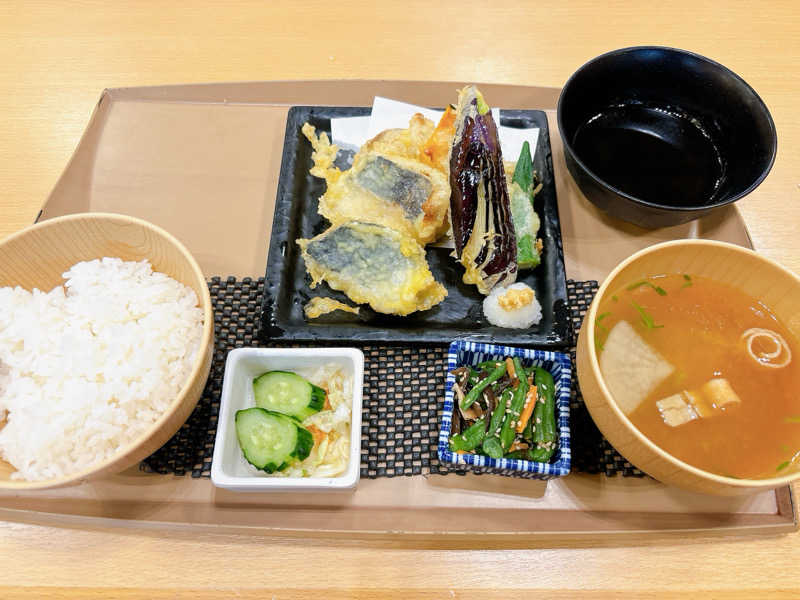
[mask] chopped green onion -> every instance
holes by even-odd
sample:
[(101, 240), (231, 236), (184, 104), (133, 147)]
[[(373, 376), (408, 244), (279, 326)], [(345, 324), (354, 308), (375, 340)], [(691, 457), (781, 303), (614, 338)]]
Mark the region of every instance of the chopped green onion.
[(619, 300), (618, 296), (614, 295), (612, 295), (612, 301), (617, 302)]
[[(612, 313), (607, 312), (601, 314), (597, 316), (595, 322), (595, 326), (598, 332), (602, 335), (608, 334), (608, 329), (600, 322)], [(595, 346), (597, 351), (601, 351), (604, 349), (604, 345), (600, 341), (599, 337), (596, 332), (595, 337)]]
[(595, 326), (598, 331), (603, 334), (607, 334), (608, 333), (608, 329), (603, 325), (599, 321), (596, 321)]
[(667, 295), (667, 291), (651, 282), (646, 280), (641, 280), (643, 281), (636, 282), (630, 285), (626, 289), (629, 291), (645, 285), (650, 287), (654, 290), (660, 295), (663, 296)]
[(646, 328), (651, 329), (655, 329), (664, 327), (664, 325), (657, 325), (652, 317), (645, 309), (634, 302), (631, 303), (636, 309), (639, 312), (642, 322)]
[(692, 285), (692, 281), (691, 277), (687, 274), (684, 274), (683, 277), (686, 283), (683, 284), (682, 288), (688, 287)]
[(784, 469), (789, 466), (790, 462), (791, 461), (785, 461), (778, 465), (777, 469), (776, 467), (776, 472)]

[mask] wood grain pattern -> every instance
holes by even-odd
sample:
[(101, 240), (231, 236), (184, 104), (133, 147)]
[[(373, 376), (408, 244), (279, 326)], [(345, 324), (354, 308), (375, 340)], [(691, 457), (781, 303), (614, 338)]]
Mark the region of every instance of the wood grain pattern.
[[(796, 209), (800, 196), (800, 121), (797, 117), (800, 63), (797, 6), (793, 0), (769, 2), (595, 2), (460, 2), (447, 5), (410, 1), (398, 6), (368, 2), (265, 3), (261, 2), (73, 2), (0, 2), (0, 129), (0, 237), (29, 225), (70, 157), (103, 87), (187, 82), (341, 77), (484, 81), (559, 87), (579, 65), (601, 52), (628, 45), (654, 43), (686, 48), (716, 59), (737, 72), (757, 90), (773, 113), (779, 136), (778, 160), (771, 174), (757, 191), (740, 203), (757, 250), (800, 272), (800, 218)], [(757, 540), (727, 540), (642, 538), (630, 544), (599, 547), (576, 539), (566, 547), (508, 551), (464, 551), (377, 549), (355, 544), (310, 544), (260, 538), (167, 531), (159, 528), (87, 529), (0, 522), (4, 576), (0, 596), (4, 598), (190, 598), (234, 597), (319, 598), (507, 598), (520, 589), (541, 589), (546, 597), (574, 597), (578, 590), (590, 596), (784, 598), (797, 597), (800, 538), (797, 534)]]
[(0, 460), (0, 489), (21, 490), (44, 489), (88, 481), (119, 472), (133, 466), (166, 443), (188, 418), (200, 397), (210, 370), (213, 347), (213, 318), (209, 291), (199, 266), (183, 245), (168, 233), (144, 221), (121, 215), (93, 213), (71, 215), (50, 220), (29, 227), (0, 241), (0, 286), (20, 286), (29, 290), (36, 288), (47, 291), (63, 282), (61, 274), (77, 262), (110, 256), (128, 260), (149, 259), (154, 269), (167, 274), (195, 290), (204, 314), (204, 327), (200, 351), (187, 383), (164, 414), (140, 437), (103, 462), (69, 475), (43, 481), (22, 481), (9, 479), (14, 467)]

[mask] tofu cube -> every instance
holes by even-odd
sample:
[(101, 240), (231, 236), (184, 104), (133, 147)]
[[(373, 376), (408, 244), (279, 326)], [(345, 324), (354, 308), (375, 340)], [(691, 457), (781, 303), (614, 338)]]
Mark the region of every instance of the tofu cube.
[(662, 418), (667, 425), (671, 427), (676, 427), (687, 423), (698, 418), (697, 414), (692, 406), (684, 400), (682, 394), (675, 394), (666, 398), (657, 401), (656, 405)]
[(735, 392), (727, 379), (721, 378), (714, 378), (705, 383), (700, 389), (701, 394), (705, 397), (705, 399), (718, 409), (724, 410), (727, 405), (732, 404), (740, 404), (741, 400)]
[(709, 399), (698, 390), (686, 390), (684, 393), (688, 401), (700, 418), (707, 418), (712, 417), (717, 409)]

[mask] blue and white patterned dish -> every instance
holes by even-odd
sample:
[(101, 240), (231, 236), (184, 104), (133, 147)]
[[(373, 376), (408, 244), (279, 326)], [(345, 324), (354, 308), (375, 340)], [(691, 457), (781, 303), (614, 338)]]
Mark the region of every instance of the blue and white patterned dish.
[[(459, 340), (451, 343), (448, 356), (448, 373), (446, 383), (446, 392), (438, 443), (438, 457), (441, 462), (456, 465), (465, 465), (485, 471), (506, 475), (523, 473), (530, 478), (546, 480), (567, 475), (570, 471), (571, 459), (569, 417), (569, 410), (572, 366), (569, 356), (562, 353), (512, 347)], [(544, 368), (552, 374), (555, 383), (557, 424), (558, 428), (558, 446), (550, 463), (504, 458), (498, 459), (476, 454), (459, 454), (450, 451), (449, 444), (454, 406), (454, 369), (466, 365), (472, 366), (484, 361), (494, 359), (501, 360), (507, 356), (520, 358), (526, 366), (535, 365)]]

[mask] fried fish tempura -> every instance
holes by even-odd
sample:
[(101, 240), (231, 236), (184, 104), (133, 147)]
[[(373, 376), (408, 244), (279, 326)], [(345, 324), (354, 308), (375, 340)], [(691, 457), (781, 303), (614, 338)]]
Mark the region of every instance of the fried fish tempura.
[(302, 131), (312, 144), (314, 165), (310, 174), (326, 179), (328, 189), (319, 200), (318, 212), (335, 225), (354, 220), (379, 224), (405, 233), (423, 245), (436, 240), (447, 231), (450, 189), (447, 177), (436, 168), (417, 160), (423, 145), (430, 137), (434, 129), (432, 122), (416, 114), (407, 130), (386, 130), (366, 143), (355, 156), (350, 170), (341, 171), (333, 165), (338, 149), (330, 144), (326, 134), (316, 137), (314, 128), (308, 123), (304, 124)]
[(446, 289), (433, 278), (425, 259), (425, 251), (414, 239), (388, 227), (376, 224), (351, 221), (332, 227), (314, 238), (297, 240), (308, 272), (312, 278), (312, 289), (323, 279), (332, 288), (343, 292), (356, 303), (367, 303), (377, 312), (404, 316), (416, 311), (429, 309), (442, 301), (447, 295)]

